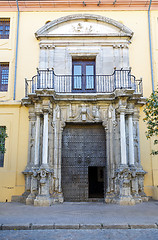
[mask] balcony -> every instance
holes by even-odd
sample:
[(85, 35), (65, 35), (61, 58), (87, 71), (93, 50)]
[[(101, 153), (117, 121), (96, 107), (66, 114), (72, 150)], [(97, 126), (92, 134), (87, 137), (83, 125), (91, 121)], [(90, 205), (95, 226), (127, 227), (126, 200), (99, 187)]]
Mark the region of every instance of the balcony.
[(53, 89), (57, 93), (71, 93), (75, 94), (82, 93), (111, 93), (118, 89), (133, 89), (136, 94), (142, 94), (142, 79), (138, 80), (131, 74), (131, 70), (122, 70), (124, 69), (118, 70), (114, 69), (113, 74), (109, 75), (56, 75), (53, 69), (41, 70), (37, 69), (37, 75), (33, 76), (31, 80), (25, 79), (25, 96), (27, 97), (28, 95), (36, 92), (36, 90), (43, 89)]

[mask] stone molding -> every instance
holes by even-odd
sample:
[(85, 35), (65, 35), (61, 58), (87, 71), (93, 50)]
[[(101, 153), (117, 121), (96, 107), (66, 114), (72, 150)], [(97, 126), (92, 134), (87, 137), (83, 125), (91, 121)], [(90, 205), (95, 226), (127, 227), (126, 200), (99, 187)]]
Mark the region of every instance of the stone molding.
[[(37, 39), (41, 37), (45, 37), (49, 36), (48, 33), (49, 29), (55, 27), (60, 24), (63, 23), (75, 20), (95, 20), (98, 22), (106, 23), (115, 27), (118, 28), (120, 33), (118, 34), (109, 34), (106, 36), (119, 36), (132, 38), (133, 34), (133, 33), (131, 30), (121, 23), (115, 20), (105, 17), (99, 15), (89, 14), (78, 14), (74, 15), (70, 15), (63, 17), (57, 19), (46, 24), (35, 33), (35, 35)], [(88, 33), (88, 37), (90, 34), (91, 33)]]

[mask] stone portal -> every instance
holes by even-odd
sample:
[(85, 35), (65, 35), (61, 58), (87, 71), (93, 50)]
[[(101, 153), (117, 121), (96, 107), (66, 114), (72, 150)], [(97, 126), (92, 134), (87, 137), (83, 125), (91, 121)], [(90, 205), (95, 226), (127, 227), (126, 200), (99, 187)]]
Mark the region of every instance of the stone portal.
[[(105, 133), (104, 129), (101, 124), (67, 124), (63, 132), (62, 151), (62, 170), (61, 174), (62, 180), (62, 188), (65, 201), (87, 201), (92, 200), (93, 197), (104, 197), (104, 192), (106, 192), (106, 179), (105, 175), (106, 157), (105, 147), (106, 147), (105, 137)], [(100, 195), (96, 192), (91, 191), (98, 188), (103, 188), (98, 190), (102, 191)], [(105, 170), (102, 175), (99, 171), (99, 167)], [(97, 178), (101, 177), (97, 182)]]

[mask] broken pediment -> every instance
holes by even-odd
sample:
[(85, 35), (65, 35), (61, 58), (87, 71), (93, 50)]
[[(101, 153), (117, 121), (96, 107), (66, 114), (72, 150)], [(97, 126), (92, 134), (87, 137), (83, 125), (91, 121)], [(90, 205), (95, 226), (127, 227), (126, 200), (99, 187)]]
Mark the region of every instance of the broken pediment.
[(127, 37), (131, 38), (133, 34), (133, 32), (125, 26), (122, 24), (112, 19), (97, 15), (84, 14), (81, 14), (77, 15), (71, 15), (64, 17), (58, 19), (53, 21), (46, 24), (34, 34), (38, 38), (50, 37), (54, 37), (61, 36), (59, 37), (72, 36), (83, 36), (87, 37), (92, 36), (97, 36), (118, 37)]

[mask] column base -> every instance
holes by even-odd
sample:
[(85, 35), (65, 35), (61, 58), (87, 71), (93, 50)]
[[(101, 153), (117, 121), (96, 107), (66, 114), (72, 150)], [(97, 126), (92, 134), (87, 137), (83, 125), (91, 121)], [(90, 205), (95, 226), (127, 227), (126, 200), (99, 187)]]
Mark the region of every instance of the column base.
[(53, 204), (58, 203), (63, 203), (64, 201), (63, 193), (55, 193), (53, 196), (53, 201), (52, 202)]
[(135, 194), (134, 196), (133, 194), (133, 197), (135, 201), (136, 204), (140, 203), (144, 202), (143, 201), (140, 195), (139, 194)]
[(107, 193), (105, 199), (105, 203), (109, 204), (107, 203), (113, 203), (113, 199), (115, 198), (115, 194), (113, 193)]
[(134, 199), (133, 200), (132, 196), (120, 196), (120, 197), (114, 200), (113, 199), (113, 203), (116, 203), (120, 205), (135, 205), (136, 203)]
[(44, 195), (40, 196), (37, 196), (35, 200), (34, 201), (34, 206), (51, 206), (52, 202), (52, 198), (51, 200), (50, 196)]
[(145, 202), (149, 201), (149, 196), (148, 198), (144, 192), (140, 193), (139, 193), (141, 198), (143, 202)]
[(26, 199), (26, 205), (33, 205), (34, 203), (35, 197), (36, 199), (36, 194), (30, 193)]

